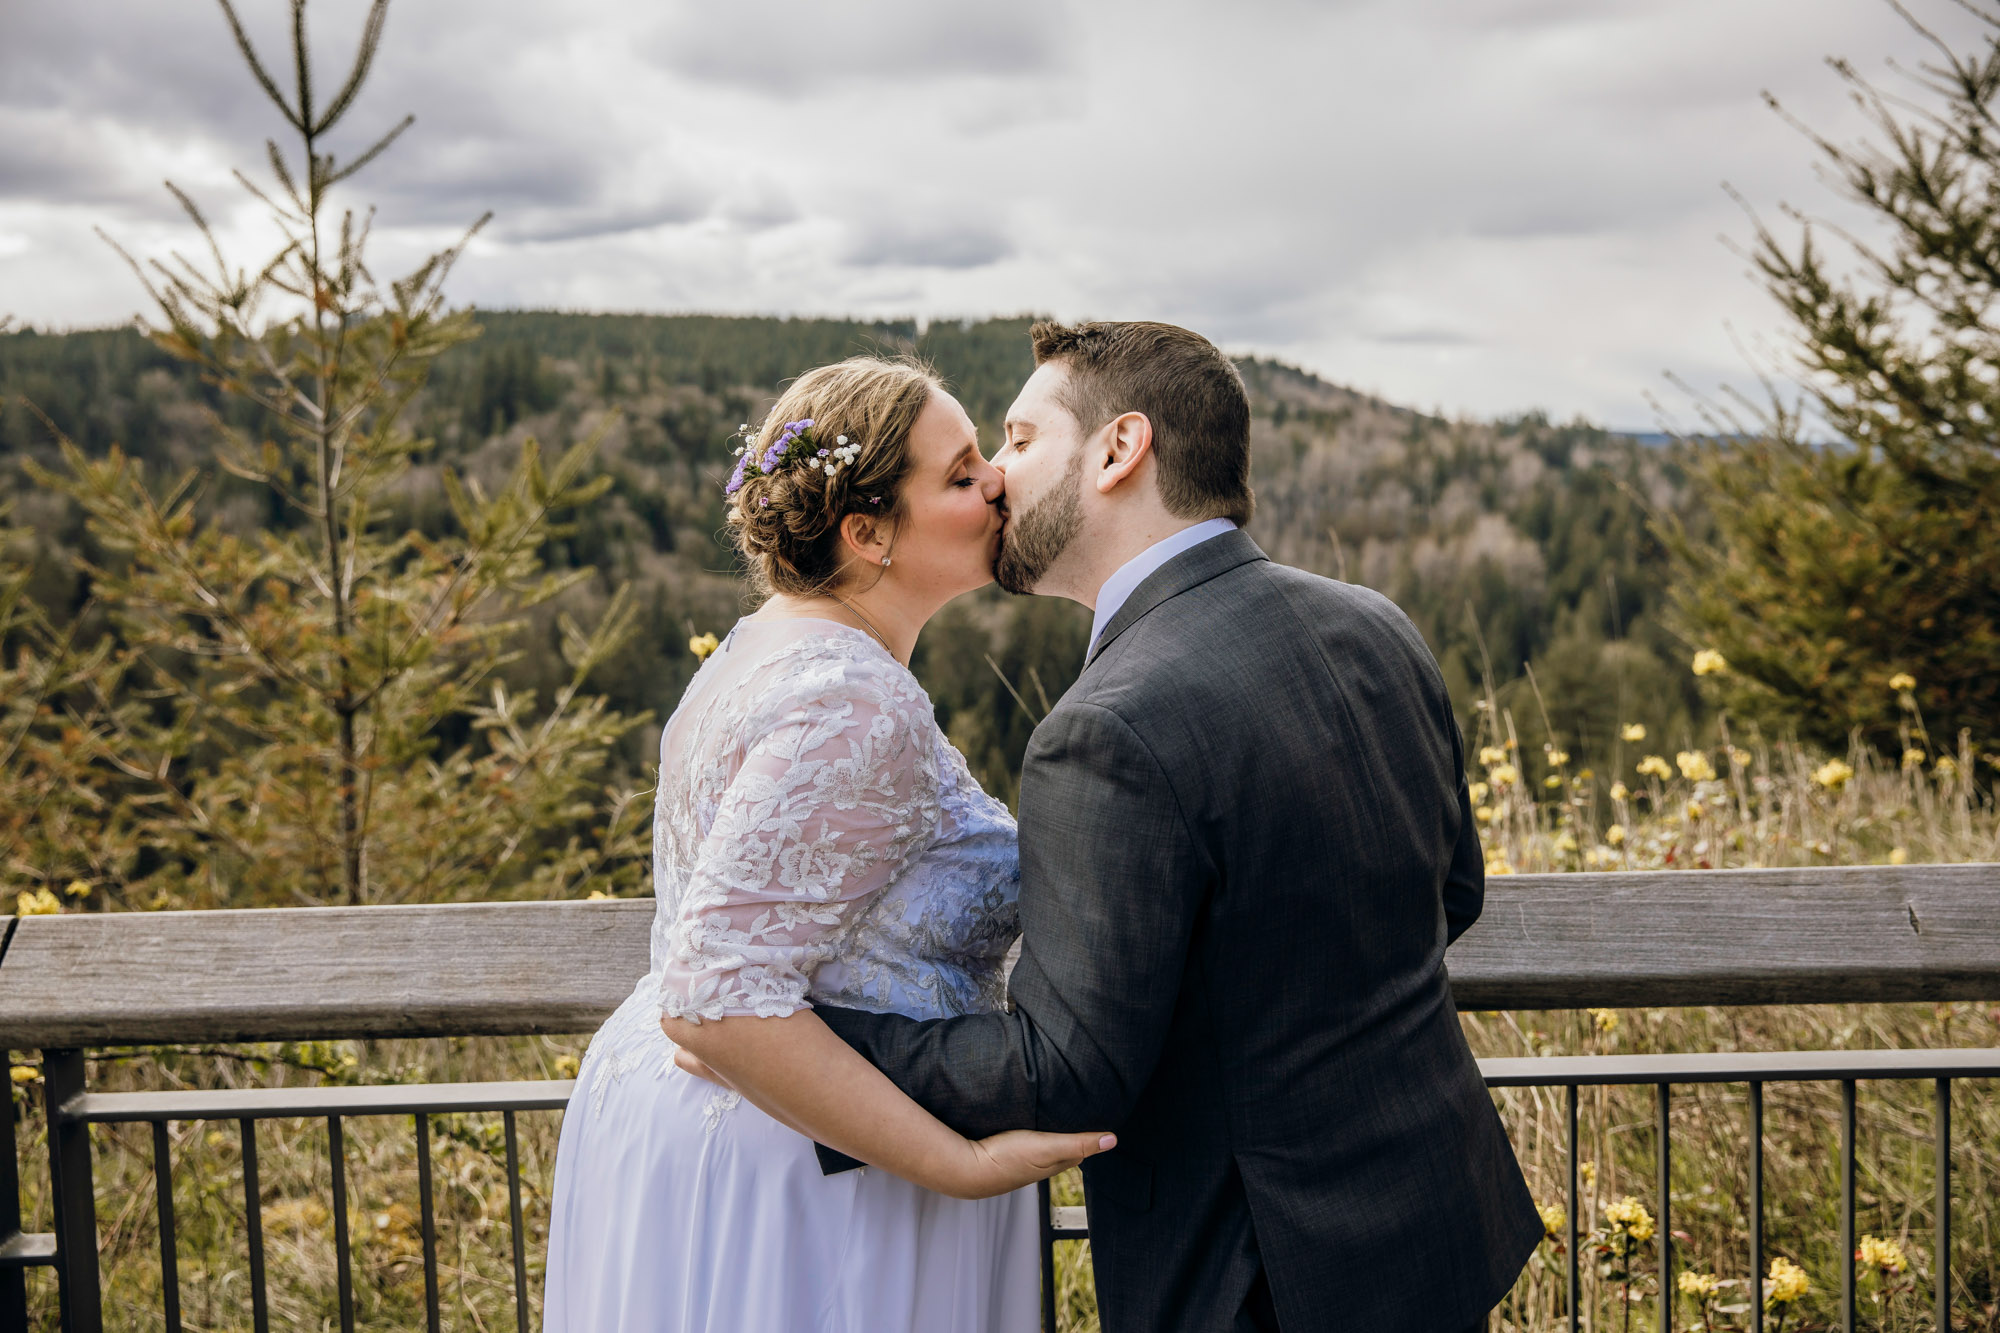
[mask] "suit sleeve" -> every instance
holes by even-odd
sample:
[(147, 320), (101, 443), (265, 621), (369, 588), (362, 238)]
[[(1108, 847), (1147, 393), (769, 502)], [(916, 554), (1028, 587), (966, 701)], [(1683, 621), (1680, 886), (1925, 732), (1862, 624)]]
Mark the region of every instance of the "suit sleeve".
[[(961, 1133), (975, 1138), (1018, 1127), (1058, 1131), (1115, 1130), (1125, 1121), (1160, 1057), (1182, 981), (1194, 924), (1215, 876), (1212, 861), (1191, 833), (1171, 782), (1139, 737), (1113, 711), (1077, 703), (1052, 714), (1032, 740), (1021, 786), (1023, 951), (1010, 982), (1011, 1012), (922, 1021), (821, 1006), (819, 1016), (917, 1102)], [(837, 1170), (838, 1155), (822, 1151), (822, 1162)]]

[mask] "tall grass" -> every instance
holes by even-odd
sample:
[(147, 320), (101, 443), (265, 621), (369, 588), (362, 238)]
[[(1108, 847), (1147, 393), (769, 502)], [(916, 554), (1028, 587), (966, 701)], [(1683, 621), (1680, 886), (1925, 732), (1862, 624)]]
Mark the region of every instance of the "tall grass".
[[(1836, 763), (1789, 745), (1739, 744), (1722, 731), (1712, 746), (1657, 753), (1633, 741), (1621, 775), (1573, 771), (1558, 748), (1524, 761), (1505, 716), (1489, 713), (1476, 768), (1491, 872), (2000, 860), (2000, 820), (1963, 744), (1947, 762), (1884, 762), (1860, 747)], [(1479, 1055), (1966, 1046), (2000, 1046), (2000, 995), (1991, 1003), (1465, 1014), (1465, 1032)], [(561, 1077), (573, 1073), (584, 1037), (394, 1041), (100, 1053), (91, 1064), (96, 1090)], [(1742, 1328), (1757, 1295), (1748, 1264), (1746, 1090), (1734, 1084), (1676, 1088), (1672, 1104), (1675, 1265), (1723, 1283), (1705, 1302), (1676, 1294), (1679, 1328)], [(1865, 1328), (1930, 1329), (1934, 1184), (1930, 1083), (1861, 1085), (1857, 1231), (1896, 1242), (1908, 1263), (1901, 1276), (1870, 1267), (1862, 1285)], [(1774, 1082), (1765, 1088), (1766, 1253), (1801, 1265), (1811, 1287), (1783, 1310), (1786, 1330), (1828, 1328), (1838, 1317), (1839, 1088)], [(485, 1331), (515, 1327), (507, 1192), (498, 1115), (435, 1117), (434, 1175), (444, 1327)], [(345, 1121), (358, 1327), (375, 1331), (421, 1327), (423, 1293), (413, 1124), (407, 1116)], [(274, 1328), (336, 1327), (330, 1181), (324, 1121), (265, 1121), (260, 1127), (261, 1196)], [(182, 1123), (171, 1127), (183, 1313), (190, 1331), (250, 1327), (240, 1151), (234, 1124)], [(2000, 1101), (1991, 1082), (1962, 1081), (1954, 1099), (1954, 1328), (2000, 1330)], [(149, 1131), (135, 1124), (94, 1130), (108, 1327), (137, 1330), (159, 1327), (160, 1275)], [(1584, 1188), (1575, 1206), (1582, 1233), (1606, 1227), (1610, 1206), (1630, 1195), (1656, 1215), (1652, 1090), (1585, 1089), (1580, 1106)], [(1566, 1116), (1561, 1089), (1506, 1089), (1495, 1094), (1538, 1203), (1567, 1210)], [(1581, 1319), (1594, 1332), (1655, 1324), (1658, 1237), (1637, 1244), (1634, 1281), (1613, 1280), (1586, 1254)], [(558, 1114), (519, 1115), (531, 1327), (536, 1327)], [(1494, 1320), (1507, 1333), (1566, 1328), (1564, 1258), (1553, 1238), (1533, 1258)], [(37, 1069), (25, 1063), (14, 1074), (28, 1229), (50, 1229)], [(1089, 1333), (1099, 1328), (1086, 1241), (1059, 1245), (1058, 1294), (1063, 1329)], [(53, 1278), (30, 1271), (35, 1327), (56, 1328)], [(1056, 1181), (1057, 1202), (1082, 1201), (1074, 1175)]]

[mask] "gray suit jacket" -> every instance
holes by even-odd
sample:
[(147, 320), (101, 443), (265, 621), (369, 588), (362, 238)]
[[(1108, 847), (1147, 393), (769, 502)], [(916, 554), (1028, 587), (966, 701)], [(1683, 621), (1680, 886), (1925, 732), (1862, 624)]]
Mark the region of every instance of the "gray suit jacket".
[(1518, 1165), (1458, 1024), (1444, 965), (1445, 947), (1479, 915), (1484, 865), (1467, 798), (1460, 735), (1436, 664), (1410, 621), (1379, 594), (1271, 563), (1245, 533), (1205, 541), (1154, 572), (1113, 618), (1082, 674), (1032, 736), (1021, 785), (1023, 943), (1006, 1013), (926, 1021), (822, 1007), (819, 1015), (919, 1102), (968, 1136), (1016, 1128), (1117, 1131), (1119, 1147), (1084, 1164), (1100, 1312), (1110, 1332), (1230, 1329), (1261, 1266), (1283, 1329), (1429, 1333), (1474, 1324), (1507, 1290), (1543, 1232)]

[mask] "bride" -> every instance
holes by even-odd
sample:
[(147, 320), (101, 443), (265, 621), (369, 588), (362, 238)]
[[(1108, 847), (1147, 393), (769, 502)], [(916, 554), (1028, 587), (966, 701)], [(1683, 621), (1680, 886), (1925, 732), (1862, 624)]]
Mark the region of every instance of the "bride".
[[(927, 1018), (1001, 1008), (1018, 873), (1014, 820), (974, 782), (907, 665), (920, 629), (948, 600), (989, 582), (1001, 531), (1001, 475), (980, 456), (970, 418), (931, 375), (911, 365), (860, 357), (801, 376), (745, 442), (729, 484), (729, 531), (766, 598), (701, 666), (664, 730), (655, 812), (652, 968), (592, 1040), (562, 1127), (552, 1190), (545, 1333), (833, 1333), (1024, 1333), (1039, 1323), (1038, 1232), (1032, 1183), (1112, 1145), (1111, 1136), (1014, 1131), (969, 1142), (922, 1110), (814, 1016), (813, 1001)], [(875, 1168), (823, 1176), (814, 1140)], [(674, 1067), (682, 1045), (729, 1085), (721, 1088)]]

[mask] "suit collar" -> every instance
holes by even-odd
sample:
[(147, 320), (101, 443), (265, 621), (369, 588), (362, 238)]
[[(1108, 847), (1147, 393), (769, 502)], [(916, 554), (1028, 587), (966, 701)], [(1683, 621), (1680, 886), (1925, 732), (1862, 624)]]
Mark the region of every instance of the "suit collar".
[(1240, 565), (1269, 558), (1248, 535), (1240, 530), (1217, 535), (1170, 559), (1137, 586), (1105, 628), (1085, 666), (1098, 659), (1124, 631), (1157, 606)]

